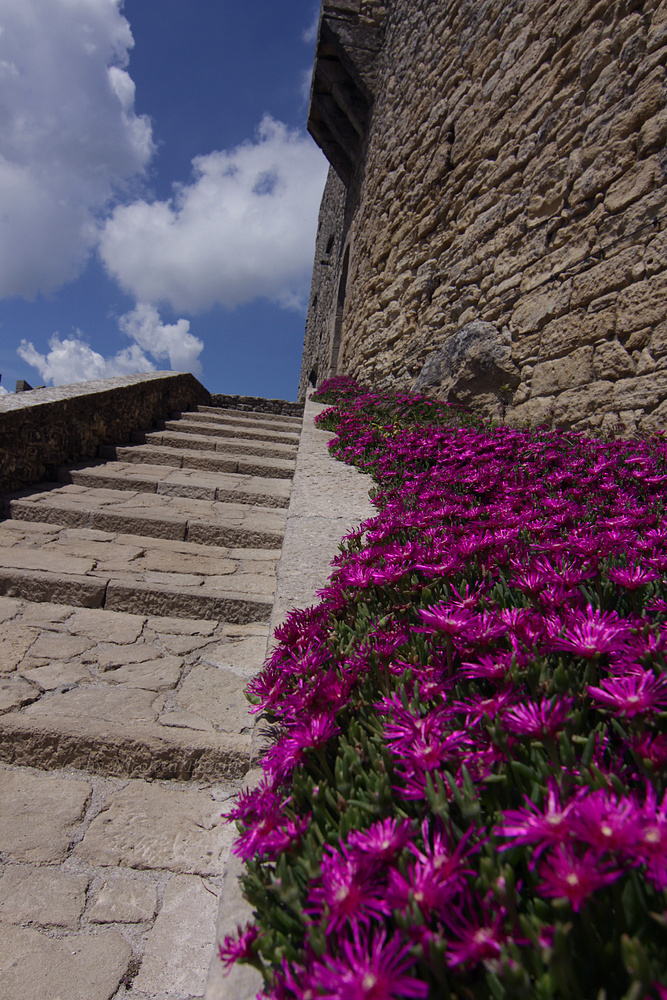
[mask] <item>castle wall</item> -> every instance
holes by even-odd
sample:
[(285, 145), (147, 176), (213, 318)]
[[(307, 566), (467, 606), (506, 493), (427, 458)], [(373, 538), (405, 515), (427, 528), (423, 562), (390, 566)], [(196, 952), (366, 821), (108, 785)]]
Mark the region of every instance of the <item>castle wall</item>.
[[(667, 105), (667, 0), (390, 0), (386, 14), (382, 47), (374, 59), (374, 85), (367, 129), (352, 177), (347, 180), (346, 214), (339, 211), (338, 275), (346, 249), (349, 257), (336, 369), (376, 385), (410, 388), (428, 356), (473, 320), (493, 324), (509, 347), (516, 376), (495, 395), (507, 419), (517, 422), (550, 420), (579, 429), (606, 429), (618, 424), (653, 432), (667, 423)], [(315, 324), (332, 353), (334, 295), (326, 317)]]

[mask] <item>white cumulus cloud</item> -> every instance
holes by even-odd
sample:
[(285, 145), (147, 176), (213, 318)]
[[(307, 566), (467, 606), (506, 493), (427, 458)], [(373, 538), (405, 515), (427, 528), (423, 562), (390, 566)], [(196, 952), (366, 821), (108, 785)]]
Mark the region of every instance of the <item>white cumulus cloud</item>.
[(133, 310), (120, 318), (119, 323), (121, 330), (134, 340), (137, 345), (157, 359), (168, 358), (172, 369), (180, 371), (189, 371), (195, 374), (201, 374), (201, 365), (198, 358), (203, 348), (203, 342), (189, 332), (190, 324), (188, 320), (180, 319), (174, 324), (162, 324), (157, 308), (149, 304), (139, 303)]
[(61, 339), (57, 333), (49, 339), (49, 350), (46, 355), (39, 353), (31, 342), (22, 341), (17, 352), (22, 359), (37, 370), (44, 382), (59, 385), (153, 370), (155, 366), (144, 354), (139, 346), (134, 344), (108, 359), (93, 349), (82, 339), (82, 334), (78, 330), (74, 337)]
[(122, 0), (0, 0), (0, 279), (0, 297), (17, 295), (32, 299), (37, 293), (49, 293), (80, 272), (97, 240), (97, 218), (113, 196), (144, 170), (154, 152), (150, 121), (134, 113), (134, 84), (127, 72), (128, 53), (133, 44), (130, 26), (120, 11)]
[(139, 201), (116, 207), (101, 232), (99, 252), (110, 275), (140, 302), (169, 303), (176, 311), (201, 312), (218, 303), (229, 308), (262, 297), (286, 307), (301, 307), (307, 298), (317, 221), (317, 211), (327, 171), (327, 162), (310, 138), (267, 116), (263, 120), (254, 139), (228, 151), (218, 151), (194, 158), (192, 183), (175, 186), (173, 198), (168, 201)]
[(79, 330), (71, 337), (62, 339), (57, 333), (50, 338), (48, 354), (41, 354), (30, 341), (23, 340), (17, 352), (24, 361), (36, 369), (44, 382), (58, 385), (154, 370), (158, 366), (154, 363), (168, 358), (172, 370), (189, 371), (195, 374), (201, 374), (201, 364), (198, 359), (203, 347), (203, 342), (191, 334), (189, 321), (181, 318), (174, 324), (162, 324), (157, 308), (140, 302), (135, 308), (118, 319), (119, 328), (134, 342), (111, 357), (105, 357), (90, 347)]

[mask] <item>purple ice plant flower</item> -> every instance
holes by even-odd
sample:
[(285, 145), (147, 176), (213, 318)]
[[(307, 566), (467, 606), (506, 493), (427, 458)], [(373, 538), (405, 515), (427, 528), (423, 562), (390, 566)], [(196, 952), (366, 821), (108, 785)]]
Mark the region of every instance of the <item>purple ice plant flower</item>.
[(630, 625), (614, 612), (602, 612), (589, 604), (584, 612), (573, 611), (568, 617), (561, 635), (553, 636), (550, 644), (552, 649), (568, 651), (587, 659), (598, 659), (602, 654), (616, 652), (623, 648), (630, 632)]
[(218, 944), (218, 954), (223, 965), (229, 967), (237, 961), (252, 959), (254, 953), (253, 946), (259, 935), (259, 928), (255, 925), (247, 924), (245, 928), (238, 926), (236, 935), (227, 935), (224, 940)]
[(311, 981), (317, 983), (317, 1000), (410, 1000), (414, 998), (427, 998), (429, 991), (428, 984), (410, 974), (415, 965), (415, 960), (410, 953), (410, 944), (404, 942), (398, 933), (389, 939), (385, 928), (366, 931), (352, 924), (352, 938), (342, 937), (339, 942), (337, 955), (330, 954), (315, 965), (310, 974)]
[(613, 883), (621, 876), (622, 871), (614, 861), (602, 861), (599, 852), (590, 849), (581, 855), (576, 853), (571, 845), (560, 845), (551, 851), (540, 867), (539, 874), (543, 881), (537, 886), (537, 891), (547, 898), (567, 899), (575, 912), (579, 912), (581, 908), (597, 890)]
[(382, 882), (378, 879), (375, 868), (362, 853), (353, 850), (341, 843), (338, 850), (327, 845), (324, 850), (321, 863), (321, 877), (318, 884), (310, 889), (306, 911), (315, 918), (324, 918), (327, 934), (337, 933), (350, 922), (368, 925), (374, 919), (382, 918), (390, 913), (390, 908)]
[(505, 712), (502, 717), (503, 726), (516, 736), (530, 737), (534, 739), (543, 739), (554, 736), (563, 729), (571, 714), (573, 703), (571, 698), (550, 699), (544, 698), (538, 702), (527, 700)]
[(588, 694), (595, 700), (611, 710), (614, 715), (630, 718), (649, 715), (662, 710), (667, 703), (667, 676), (663, 675), (656, 677), (651, 670), (639, 670), (629, 674), (602, 680), (600, 686), (590, 685), (587, 689)]
[(503, 814), (504, 823), (494, 829), (494, 834), (500, 837), (509, 838), (509, 842), (500, 846), (500, 851), (506, 851), (518, 845), (535, 845), (531, 864), (533, 868), (540, 855), (545, 849), (568, 841), (573, 834), (576, 799), (571, 800), (563, 805), (557, 783), (553, 778), (548, 778), (546, 800), (541, 810), (527, 797), (525, 797), (526, 807), (522, 809), (506, 810)]

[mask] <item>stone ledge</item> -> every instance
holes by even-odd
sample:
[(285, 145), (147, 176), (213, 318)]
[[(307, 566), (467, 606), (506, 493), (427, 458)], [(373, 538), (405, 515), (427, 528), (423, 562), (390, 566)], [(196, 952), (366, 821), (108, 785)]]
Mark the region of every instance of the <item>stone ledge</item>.
[(151, 372), (41, 389), (0, 397), (0, 490), (9, 491), (45, 479), (53, 466), (77, 462), (95, 455), (98, 447), (128, 440), (133, 430), (149, 428), (175, 411), (185, 411), (210, 402), (209, 392), (189, 373)]
[(234, 409), (242, 411), (255, 411), (298, 417), (303, 416), (304, 404), (280, 399), (271, 399), (259, 397), (212, 393), (210, 405), (226, 409)]

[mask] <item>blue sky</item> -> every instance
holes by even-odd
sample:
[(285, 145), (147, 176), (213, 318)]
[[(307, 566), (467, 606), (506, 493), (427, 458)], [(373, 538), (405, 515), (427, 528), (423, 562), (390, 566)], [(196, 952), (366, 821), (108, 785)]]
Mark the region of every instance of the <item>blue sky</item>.
[(34, 384), (56, 384), (153, 368), (192, 370), (211, 391), (295, 398), (319, 201), (326, 174), (326, 161), (305, 131), (308, 77), (312, 63), (318, 2), (310, 0), (124, 0), (0, 0), (0, 347), (1, 386), (12, 391), (17, 377)]

